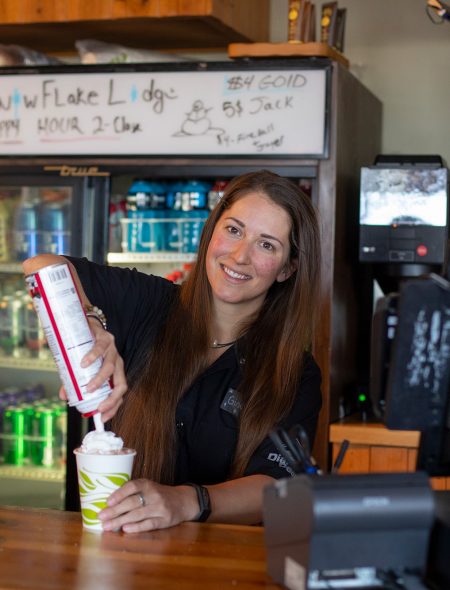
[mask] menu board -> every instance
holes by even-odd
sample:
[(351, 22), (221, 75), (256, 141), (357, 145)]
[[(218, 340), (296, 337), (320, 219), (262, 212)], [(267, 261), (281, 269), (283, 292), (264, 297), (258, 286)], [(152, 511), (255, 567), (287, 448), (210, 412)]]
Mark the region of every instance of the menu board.
[(0, 74), (0, 155), (183, 155), (322, 156), (326, 155), (326, 97), (327, 75), (325, 68), (313, 69), (198, 71), (133, 71), (53, 73)]

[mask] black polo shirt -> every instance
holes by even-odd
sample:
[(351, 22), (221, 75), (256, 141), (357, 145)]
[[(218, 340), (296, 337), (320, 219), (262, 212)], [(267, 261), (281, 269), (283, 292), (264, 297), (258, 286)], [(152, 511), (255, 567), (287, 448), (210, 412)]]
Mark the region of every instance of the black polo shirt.
[[(178, 444), (175, 483), (180, 484), (187, 481), (205, 484), (224, 482), (229, 476), (237, 443), (240, 406), (239, 397), (239, 386), (245, 361), (239, 351), (239, 341), (227, 350), (201, 375), (195, 381), (182, 397), (176, 409), (176, 423), (178, 435)], [(129, 385), (140, 371), (144, 360), (143, 352), (152, 346), (156, 335), (167, 315), (173, 298), (177, 296), (179, 287), (164, 279), (132, 270), (96, 265), (84, 259), (70, 258), (77, 270), (89, 300), (103, 310), (108, 320), (108, 328), (115, 336), (117, 348), (123, 359)], [(279, 425), (287, 429), (296, 424), (302, 424), (310, 439), (314, 439), (318, 415), (321, 406), (320, 371), (312, 356), (308, 354), (297, 395), (289, 415)], [(277, 478), (294, 475), (268, 436), (254, 453), (245, 471), (245, 475), (264, 474)]]

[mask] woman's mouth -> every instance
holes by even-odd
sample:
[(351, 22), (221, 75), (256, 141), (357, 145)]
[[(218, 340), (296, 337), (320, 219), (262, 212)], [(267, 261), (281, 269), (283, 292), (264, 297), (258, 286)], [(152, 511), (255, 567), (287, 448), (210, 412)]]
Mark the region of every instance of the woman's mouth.
[(240, 280), (247, 280), (251, 279), (251, 276), (237, 272), (224, 265), (220, 265), (222, 269), (226, 275), (233, 279)]

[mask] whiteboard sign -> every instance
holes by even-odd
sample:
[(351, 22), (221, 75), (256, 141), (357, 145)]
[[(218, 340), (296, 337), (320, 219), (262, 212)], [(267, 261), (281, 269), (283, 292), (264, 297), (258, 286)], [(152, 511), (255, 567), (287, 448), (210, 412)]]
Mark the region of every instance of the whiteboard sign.
[(294, 155), (322, 156), (326, 154), (325, 137), (326, 97), (326, 69), (291, 69), (287, 70), (192, 71), (89, 72), (0, 75), (0, 155), (139, 155), (259, 155), (263, 156)]

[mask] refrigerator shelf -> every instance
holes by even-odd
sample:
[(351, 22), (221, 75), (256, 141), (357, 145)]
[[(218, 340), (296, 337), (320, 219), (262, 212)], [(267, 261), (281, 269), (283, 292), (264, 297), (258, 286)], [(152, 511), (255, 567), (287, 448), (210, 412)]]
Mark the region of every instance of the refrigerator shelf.
[(0, 479), (15, 479), (40, 481), (57, 482), (63, 482), (65, 478), (65, 466), (60, 468), (52, 468), (29, 466), (0, 465)]
[(52, 358), (35, 358), (23, 356), (19, 357), (7, 356), (0, 356), (0, 367), (5, 368), (27, 370), (34, 370), (55, 372), (57, 371), (55, 363)]
[(21, 263), (7, 262), (0, 262), (0, 273), (11, 274), (23, 274), (23, 270), (22, 265)]
[(177, 253), (167, 252), (145, 253), (110, 252), (107, 256), (108, 263), (115, 264), (152, 264), (177, 263), (190, 263), (195, 261), (197, 256), (195, 253)]

